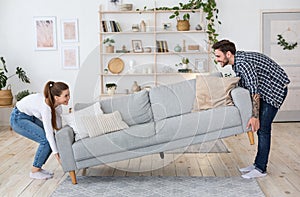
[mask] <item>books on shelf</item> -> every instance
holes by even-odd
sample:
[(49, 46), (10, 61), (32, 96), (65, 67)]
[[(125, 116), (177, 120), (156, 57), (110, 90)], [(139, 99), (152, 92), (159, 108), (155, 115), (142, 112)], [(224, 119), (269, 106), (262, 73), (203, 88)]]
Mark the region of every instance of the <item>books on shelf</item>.
[(103, 20), (102, 22), (101, 20), (102, 26), (103, 33), (104, 32), (120, 32), (122, 31), (121, 28), (120, 24), (118, 22), (111, 20), (113, 21), (109, 21)]
[(169, 52), (168, 48), (167, 41), (163, 40), (157, 40), (156, 43), (156, 51), (159, 52)]

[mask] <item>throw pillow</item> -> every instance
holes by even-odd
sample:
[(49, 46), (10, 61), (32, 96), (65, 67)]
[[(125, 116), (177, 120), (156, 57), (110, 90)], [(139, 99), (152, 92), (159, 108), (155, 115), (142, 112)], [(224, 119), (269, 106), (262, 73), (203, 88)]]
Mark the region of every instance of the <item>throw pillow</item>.
[(107, 114), (99, 114), (95, 116), (85, 116), (81, 117), (83, 123), (85, 127), (88, 132), (89, 137), (94, 137), (102, 135), (108, 133), (120, 130), (127, 128), (129, 128), (127, 124), (123, 121), (121, 115), (119, 111), (115, 111), (115, 112)]
[(69, 125), (74, 130), (75, 136), (75, 141), (77, 141), (84, 138), (89, 137), (88, 131), (85, 128), (82, 122), (81, 117), (86, 116), (95, 116), (99, 114), (103, 114), (103, 112), (101, 109), (100, 103), (98, 102), (97, 102), (92, 105), (81, 110), (77, 111), (67, 114), (63, 114), (62, 117), (68, 126)]
[(237, 86), (238, 83), (240, 79), (239, 77), (224, 77), (204, 76), (197, 76), (196, 81), (196, 103), (195, 110), (204, 110), (226, 105), (233, 105), (232, 99), (231, 99), (230, 95), (230, 91)]

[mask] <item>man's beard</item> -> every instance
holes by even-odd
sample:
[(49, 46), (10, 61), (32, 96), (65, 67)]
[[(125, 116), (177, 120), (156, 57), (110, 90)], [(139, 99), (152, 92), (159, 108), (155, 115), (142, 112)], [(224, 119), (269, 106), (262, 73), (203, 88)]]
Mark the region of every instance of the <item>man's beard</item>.
[(224, 67), (229, 64), (229, 59), (227, 57), (223, 62), (223, 67)]

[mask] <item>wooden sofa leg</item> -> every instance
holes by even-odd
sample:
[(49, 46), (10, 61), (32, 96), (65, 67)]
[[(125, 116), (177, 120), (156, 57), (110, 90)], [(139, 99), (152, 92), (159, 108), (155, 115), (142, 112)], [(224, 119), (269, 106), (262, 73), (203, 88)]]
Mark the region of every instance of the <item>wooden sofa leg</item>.
[(164, 159), (164, 152), (162, 152), (158, 153), (160, 154), (160, 158), (163, 159)]
[(73, 184), (77, 184), (76, 176), (75, 171), (75, 170), (71, 171), (69, 173), (72, 183)]
[(247, 132), (250, 143), (250, 145), (254, 145), (255, 144), (254, 139), (254, 135), (252, 131), (249, 131)]

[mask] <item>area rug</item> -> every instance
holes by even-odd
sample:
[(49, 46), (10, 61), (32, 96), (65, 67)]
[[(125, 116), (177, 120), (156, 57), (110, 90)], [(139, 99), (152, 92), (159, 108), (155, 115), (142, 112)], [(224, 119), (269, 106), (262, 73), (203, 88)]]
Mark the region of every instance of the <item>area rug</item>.
[(264, 195), (255, 179), (243, 179), (239, 177), (158, 177), (133, 176), (131, 177), (113, 177), (77, 176), (78, 184), (74, 185), (73, 186), (69, 177), (61, 183), (51, 196), (54, 197), (72, 197), (87, 197), (91, 196), (112, 197), (195, 197), (199, 196), (204, 197), (208, 196), (219, 197), (263, 197)]
[(219, 140), (210, 141), (198, 144), (192, 145), (188, 147), (178, 149), (164, 152), (167, 153), (205, 153), (229, 153), (229, 152), (226, 146), (221, 139), (217, 139)]

